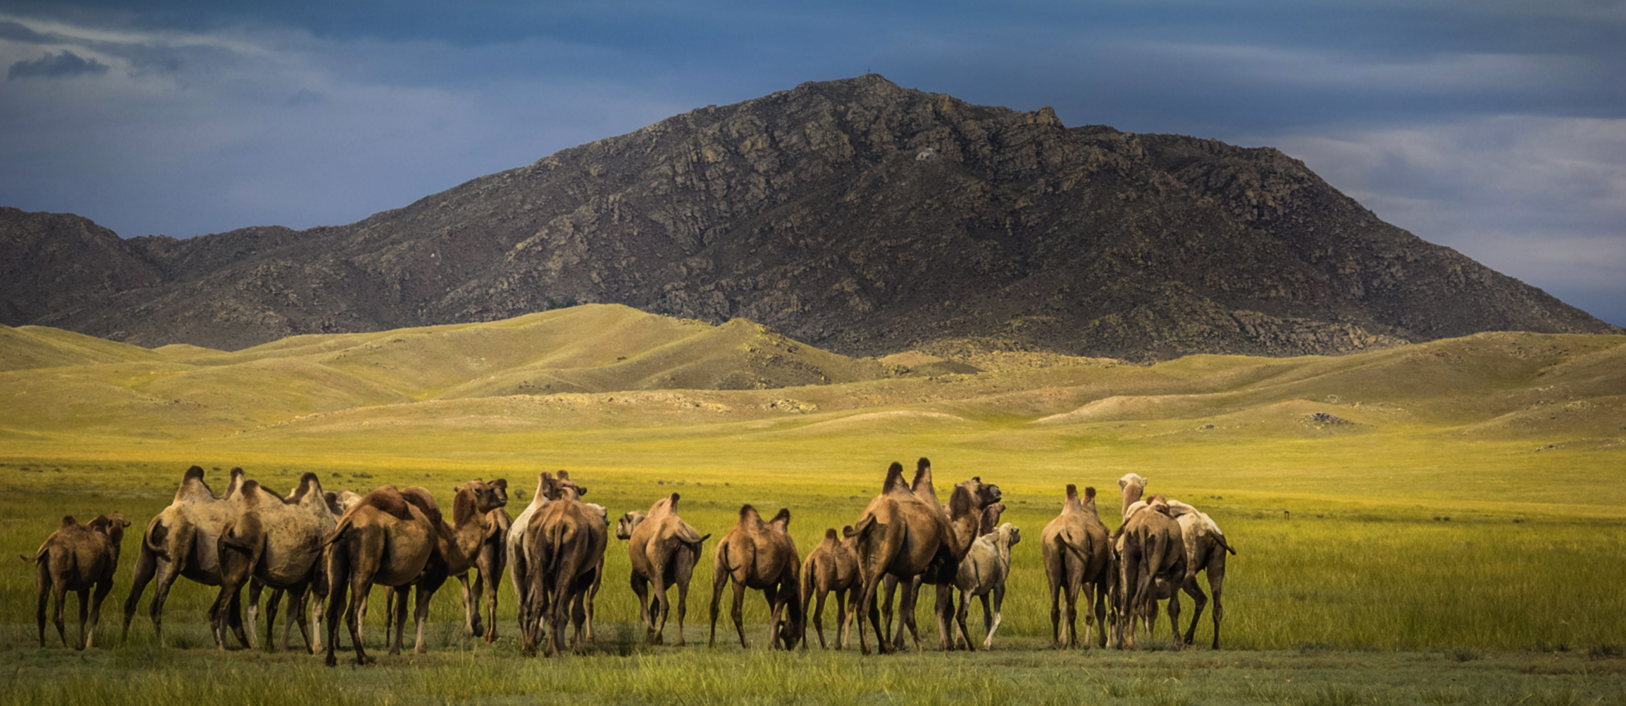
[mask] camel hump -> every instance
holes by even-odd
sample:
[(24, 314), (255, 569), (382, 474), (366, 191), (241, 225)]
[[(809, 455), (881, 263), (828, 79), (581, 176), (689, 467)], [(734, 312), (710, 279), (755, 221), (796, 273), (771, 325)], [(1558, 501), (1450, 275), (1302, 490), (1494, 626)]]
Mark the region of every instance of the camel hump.
[(753, 520), (760, 522), (760, 516), (757, 510), (751, 504), (743, 504), (739, 511), (739, 517), (740, 521)]
[[(828, 541), (833, 542), (838, 540), (838, 531), (834, 528), (827, 528), (825, 535), (825, 540)], [(847, 526), (843, 529), (850, 531), (851, 530), (851, 526)]]
[(1075, 484), (1067, 484), (1065, 489), (1066, 497), (1069, 500), (1077, 499), (1077, 488)]
[(200, 481), (203, 480), (204, 474), (204, 470), (201, 466), (193, 465), (186, 470), (183, 476), (183, 482), (187, 481), (196, 480)]
[(300, 500), (309, 492), (320, 489), (321, 486), (319, 478), (315, 473), (309, 472), (302, 474), (294, 495), (295, 500)]
[(77, 524), (76, 519), (71, 515), (65, 515), (62, 519), (61, 528), (65, 528), (73, 526)]
[(410, 486), (400, 492), (405, 501), (415, 506), (427, 516), (432, 526), (438, 527), (442, 522), (442, 516), (437, 504), (432, 495), (427, 489), (416, 486)]
[(777, 525), (782, 529), (788, 526), (791, 518), (791, 514), (788, 508), (781, 508), (768, 524)]
[(1088, 486), (1085, 490), (1085, 497), (1089, 499), (1095, 498), (1097, 493), (1096, 489), (1092, 486)]
[(675, 510), (680, 499), (680, 494), (674, 491), (669, 498), (669, 507)]
[(894, 462), (889, 466), (883, 487), (883, 493), (898, 490), (907, 490), (903, 477), (903, 468), (901, 463)]
[(922, 457), (917, 460), (917, 472), (931, 467), (931, 461), (926, 457)]

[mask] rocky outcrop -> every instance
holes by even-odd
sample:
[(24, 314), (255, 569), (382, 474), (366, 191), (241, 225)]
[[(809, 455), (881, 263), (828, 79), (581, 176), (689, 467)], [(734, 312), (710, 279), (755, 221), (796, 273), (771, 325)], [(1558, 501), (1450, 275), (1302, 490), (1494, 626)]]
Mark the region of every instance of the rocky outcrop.
[[(41, 323), (149, 345), (176, 341), (232, 349), (297, 333), (384, 329), (435, 323), (490, 320), (586, 302), (622, 303), (656, 313), (715, 321), (748, 317), (808, 343), (850, 354), (878, 355), (962, 338), (1013, 349), (1154, 360), (1198, 351), (1281, 355), (1342, 352), (1493, 330), (1596, 332), (1617, 330), (1544, 293), (1383, 222), (1282, 153), (1178, 136), (1128, 134), (1100, 126), (1066, 128), (1048, 108), (1030, 112), (971, 105), (949, 96), (904, 89), (876, 75), (802, 86), (732, 106), (699, 108), (632, 133), (568, 149), (521, 168), (494, 174), (350, 225), (302, 231), (251, 229), (184, 240), (145, 238), (95, 244), (108, 271), (55, 278), (77, 287), (82, 280), (104, 282), (94, 295), (39, 298), (31, 287), (8, 290), (4, 324)], [(10, 249), (15, 214), (0, 213), (0, 242)]]

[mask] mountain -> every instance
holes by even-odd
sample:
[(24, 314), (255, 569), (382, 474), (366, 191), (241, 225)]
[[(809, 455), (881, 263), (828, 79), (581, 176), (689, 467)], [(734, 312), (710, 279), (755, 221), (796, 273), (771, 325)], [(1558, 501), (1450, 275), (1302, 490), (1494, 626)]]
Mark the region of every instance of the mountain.
[(1148, 360), (1199, 352), (1280, 355), (1347, 352), (1495, 330), (1597, 333), (1620, 331), (1542, 292), (1389, 225), (1274, 148), (1247, 149), (1184, 136), (1131, 134), (1100, 126), (1066, 128), (1048, 107), (1029, 112), (967, 104), (950, 96), (904, 89), (874, 74), (795, 88), (730, 106), (700, 108), (631, 133), (561, 151), (528, 166), (493, 174), (347, 226), (307, 229), (253, 228), (182, 240), (156, 236), (123, 240), (79, 217), (0, 210), (0, 252), (7, 253), (1, 323), (47, 325), (148, 346), (181, 342), (232, 350), (296, 334), (371, 331), (442, 323), (488, 321), (588, 302), (619, 303), (650, 312), (717, 322), (743, 317), (844, 355), (881, 355), (915, 349), (956, 358), (969, 351), (1022, 350)]

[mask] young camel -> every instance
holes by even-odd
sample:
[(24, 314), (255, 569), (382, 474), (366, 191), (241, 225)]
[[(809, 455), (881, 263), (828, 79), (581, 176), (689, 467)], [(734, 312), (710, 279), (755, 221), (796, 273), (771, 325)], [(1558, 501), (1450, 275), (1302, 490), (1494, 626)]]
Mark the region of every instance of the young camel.
[[(1084, 593), (1086, 630), (1093, 624), (1096, 629), (1096, 645), (1104, 647), (1106, 642), (1106, 605), (1112, 579), (1112, 550), (1108, 531), (1096, 512), (1096, 489), (1088, 486), (1081, 502), (1075, 485), (1068, 483), (1062, 512), (1043, 529), (1041, 536), (1041, 547), (1050, 595), (1054, 645), (1068, 648), (1078, 646), (1076, 599), (1080, 591)], [(1090, 642), (1086, 639), (1082, 645), (1088, 650)]]
[(1133, 649), (1138, 618), (1146, 620), (1150, 629), (1155, 613), (1157, 600), (1167, 599), (1174, 643), (1177, 648), (1184, 644), (1178, 626), (1179, 605), (1178, 596), (1179, 589), (1190, 577), (1180, 527), (1170, 516), (1167, 502), (1160, 496), (1155, 496), (1152, 501), (1131, 509), (1129, 518), (1121, 529), (1119, 594), (1122, 605), (1117, 630), (1118, 644), (1124, 649)]
[[(150, 612), (159, 646), (163, 646), (162, 611), (172, 585), (179, 576), (209, 586), (219, 586), (218, 539), (223, 528), (235, 514), (235, 499), (244, 481), (242, 468), (231, 468), (229, 484), (223, 496), (217, 497), (203, 480), (204, 472), (198, 465), (187, 470), (170, 506), (155, 516), (144, 531), (135, 566), (131, 591), (124, 606), (122, 638), (126, 638), (142, 594), (148, 583), (157, 580)], [(227, 615), (233, 624), (240, 624), (239, 608), (234, 604)]]
[(565, 646), (565, 627), (567, 620), (575, 626), (572, 645), (579, 650), (587, 639), (584, 629), (587, 615), (584, 604), (592, 587), (600, 582), (607, 539), (605, 516), (579, 500), (577, 489), (567, 481), (545, 477), (548, 487), (544, 490), (552, 500), (535, 515), (526, 529), (530, 586), (526, 604), (520, 607), (527, 627), (521, 644), (525, 654), (533, 656), (545, 628), (547, 640), (546, 656), (557, 656)]
[(955, 582), (960, 595), (955, 616), (959, 637), (970, 647), (971, 639), (965, 623), (970, 599), (975, 596), (981, 600), (984, 616), (985, 638), (982, 643), (982, 649), (991, 649), (992, 639), (1002, 621), (1002, 608), (1006, 582), (1010, 571), (1011, 547), (1020, 542), (1020, 530), (1010, 523), (1003, 523), (994, 532), (982, 534), (959, 565)]
[(67, 641), (63, 614), (67, 590), (77, 592), (79, 602), (79, 644), (74, 649), (81, 650), (92, 646), (102, 602), (112, 589), (125, 529), (131, 525), (120, 513), (100, 515), (87, 525), (80, 524), (71, 516), (64, 517), (60, 527), (47, 538), (33, 557), (23, 556), (23, 561), (31, 561), (35, 564), (38, 599), (37, 621), (40, 646), (45, 647), (45, 628), (48, 600), (54, 597), (55, 603), (53, 622), (65, 647), (69, 645)]
[[(241, 588), (251, 582), (289, 592), (294, 606), (303, 606), (320, 566), (324, 541), (337, 524), (316, 474), (305, 473), (295, 491), (285, 498), (253, 481), (246, 481), (239, 492), (239, 512), (222, 530), (217, 551), (221, 569), (221, 588), (210, 612), (210, 624), (216, 636), (217, 648), (225, 649), (224, 633), (230, 627), (240, 641), (258, 642), (258, 594), (251, 589), (248, 611), (249, 639), (242, 636), (242, 625), (228, 626), (225, 618), (231, 605), (238, 603)], [(319, 636), (314, 639), (303, 610), (289, 610), (288, 622), (297, 621), (309, 651), (320, 652)], [(274, 650), (273, 625), (268, 619), (263, 649)], [(308, 621), (319, 626), (319, 607), (314, 609)], [(288, 632), (285, 625), (284, 644)]]
[[(435, 508), (433, 498), (422, 488), (412, 487), (402, 490), (387, 484), (368, 494), (338, 522), (337, 527), (327, 540), (327, 574), (330, 586), (325, 664), (336, 666), (337, 631), (341, 618), (346, 621), (354, 647), (358, 666), (372, 664), (373, 660), (367, 656), (361, 628), (372, 584), (400, 587), (419, 581), (437, 550), (439, 512), (425, 513), (424, 507)], [(432, 591), (419, 590), (417, 597), (415, 652), (424, 653), (423, 630)], [(395, 617), (394, 637), (389, 654), (400, 654), (406, 610), (401, 610)], [(347, 589), (354, 597), (347, 603)]]
[[(837, 623), (837, 649), (845, 649), (848, 643), (851, 624), (857, 615), (858, 593), (860, 586), (859, 566), (855, 538), (851, 536), (852, 526), (845, 526), (840, 534), (836, 529), (827, 529), (823, 541), (809, 553), (802, 566), (802, 590), (803, 614), (810, 616), (818, 636), (821, 648), (827, 648), (823, 630), (822, 617), (826, 596), (834, 591), (838, 610)], [(810, 613), (808, 608), (816, 596), (816, 605)]]
[[(387, 618), (386, 625), (386, 641), (395, 622), (396, 611), (405, 611), (407, 592), (415, 587), (419, 592), (433, 595), (449, 577), (456, 577), (461, 584), (463, 605), (465, 610), (465, 636), (482, 635), (479, 612), (479, 583), (471, 590), (468, 573), (477, 567), (481, 552), (496, 530), (490, 518), (491, 514), (507, 503), (506, 481), (502, 479), (490, 482), (475, 478), (454, 488), (453, 521), (449, 524), (442, 520), (437, 527), (436, 549), (422, 578), (408, 586), (387, 588), (385, 593)], [(427, 515), (434, 515), (439, 509), (424, 505), (413, 495), (407, 495), (408, 502), (420, 502), (419, 507)]]
[[(694, 568), (701, 553), (703, 543), (710, 535), (703, 536), (677, 515), (676, 507), (681, 495), (674, 493), (657, 501), (647, 513), (627, 512), (618, 522), (616, 537), (627, 541), (631, 567), (630, 584), (639, 601), (640, 617), (646, 627), (647, 639), (654, 644), (661, 644), (670, 605), (666, 594), (668, 586), (676, 584), (678, 591), (677, 633), (676, 646), (683, 646), (687, 595)], [(649, 596), (649, 584), (653, 584), (655, 600), (651, 602)]]
[(742, 607), (746, 588), (762, 590), (771, 612), (769, 642), (771, 649), (792, 650), (804, 636), (805, 624), (799, 592), (800, 559), (794, 543), (787, 530), (790, 517), (789, 509), (781, 509), (772, 520), (765, 523), (752, 505), (743, 505), (740, 510), (738, 522), (719, 541), (714, 557), (714, 572), (709, 645), (715, 645), (716, 626), (722, 592), (732, 579), (734, 586), (731, 614), (742, 648), (749, 646), (743, 627)]

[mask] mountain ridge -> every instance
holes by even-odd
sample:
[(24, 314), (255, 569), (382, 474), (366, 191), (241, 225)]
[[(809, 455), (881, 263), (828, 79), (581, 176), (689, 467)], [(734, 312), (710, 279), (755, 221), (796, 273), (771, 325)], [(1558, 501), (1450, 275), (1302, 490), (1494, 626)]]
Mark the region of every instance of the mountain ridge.
[(745, 317), (840, 354), (873, 356), (914, 349), (935, 353), (965, 347), (1153, 360), (1200, 352), (1275, 355), (1350, 352), (1491, 330), (1604, 333), (1620, 331), (1540, 291), (1385, 223), (1281, 152), (1172, 135), (1136, 135), (1101, 126), (1066, 128), (1049, 108), (1021, 112), (903, 88), (874, 74), (801, 86), (729, 106), (702, 108), (477, 179), (351, 224), (304, 230), (262, 226), (184, 240), (152, 236), (111, 243), (93, 224), (0, 209), (0, 243), (47, 241), (14, 236), (51, 227), (81, 234), (83, 256), (50, 258), (5, 289), (4, 324), (38, 323), (146, 345), (185, 343), (233, 349), (294, 334), (378, 330), (443, 323), (495, 320), (587, 302), (620, 303), (653, 313), (718, 322)]

